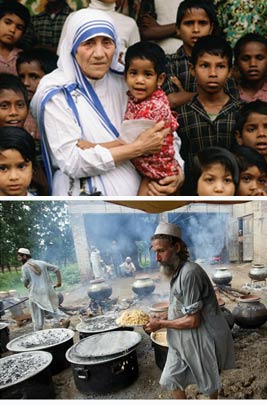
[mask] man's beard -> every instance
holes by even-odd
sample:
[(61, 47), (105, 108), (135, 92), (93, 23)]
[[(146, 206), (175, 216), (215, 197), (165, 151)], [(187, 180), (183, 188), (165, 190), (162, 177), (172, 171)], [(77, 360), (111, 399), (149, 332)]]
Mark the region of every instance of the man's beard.
[(175, 266), (171, 264), (166, 264), (168, 263), (162, 264), (161, 262), (159, 269), (160, 273), (169, 280), (170, 279), (171, 279), (176, 270), (176, 266)]

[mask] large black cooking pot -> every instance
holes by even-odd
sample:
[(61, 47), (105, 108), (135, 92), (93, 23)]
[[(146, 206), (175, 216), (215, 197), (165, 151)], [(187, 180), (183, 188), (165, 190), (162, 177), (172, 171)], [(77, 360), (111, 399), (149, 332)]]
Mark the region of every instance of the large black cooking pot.
[(6, 323), (1, 323), (0, 321), (0, 354), (6, 352), (7, 350), (6, 346), (9, 341), (9, 331), (8, 324)]
[(108, 315), (103, 315), (99, 316), (96, 316), (83, 321), (76, 325), (76, 329), (79, 333), (80, 340), (95, 334), (100, 333), (116, 330), (134, 330), (134, 328), (130, 327), (126, 327), (128, 328), (118, 326), (116, 322), (115, 323), (116, 316)]
[(68, 349), (73, 345), (73, 341), (74, 331), (64, 328), (55, 328), (53, 329), (46, 329), (39, 331), (34, 332), (21, 336), (10, 341), (7, 345), (8, 350), (15, 352), (24, 352), (36, 350), (43, 350), (48, 352), (52, 354), (53, 358), (51, 366), (52, 373), (56, 374), (69, 367), (69, 363), (66, 359), (65, 354)]
[(0, 399), (53, 399), (55, 396), (50, 365), (52, 361), (52, 356), (50, 353), (41, 351), (32, 351), (34, 352), (20, 353), (8, 356), (0, 360)]
[(76, 386), (79, 391), (83, 393), (103, 393), (114, 392), (126, 387), (133, 383), (138, 378), (138, 366), (136, 348), (141, 340), (141, 334), (131, 331), (113, 331), (92, 335), (82, 340), (69, 349), (66, 354), (66, 357), (71, 364), (72, 369)]
[(161, 329), (156, 332), (151, 332), (150, 337), (152, 342), (152, 346), (154, 349), (155, 361), (158, 367), (159, 367), (162, 371), (164, 367), (166, 362), (168, 351), (168, 347), (166, 339), (166, 329)]

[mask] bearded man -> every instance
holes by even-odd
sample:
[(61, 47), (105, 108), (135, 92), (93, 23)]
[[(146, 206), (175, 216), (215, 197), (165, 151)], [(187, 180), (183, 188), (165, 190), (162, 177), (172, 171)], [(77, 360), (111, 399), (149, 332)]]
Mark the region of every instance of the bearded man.
[(220, 372), (224, 369), (234, 368), (234, 350), (232, 336), (228, 325), (219, 307), (213, 287), (208, 275), (198, 264), (189, 261), (189, 255), (186, 244), (181, 238), (181, 230), (177, 225), (168, 223), (160, 223), (151, 239), (156, 258), (160, 265), (160, 270), (170, 281), (170, 287), (168, 319), (164, 320), (152, 317), (144, 328), (148, 333), (163, 328), (167, 328), (168, 353), (166, 363), (161, 376), (160, 384), (172, 392), (173, 397), (177, 399), (186, 399), (185, 388), (191, 384), (196, 384), (201, 392), (213, 399), (217, 399), (220, 386)]

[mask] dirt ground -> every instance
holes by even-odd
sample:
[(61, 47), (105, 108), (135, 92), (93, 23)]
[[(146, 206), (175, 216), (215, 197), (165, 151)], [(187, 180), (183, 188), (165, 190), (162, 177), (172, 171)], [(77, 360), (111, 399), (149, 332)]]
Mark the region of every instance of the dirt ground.
[[(219, 399), (267, 399), (267, 322), (258, 329), (243, 329), (234, 324), (232, 331), (235, 346), (236, 368), (222, 372), (222, 385), (219, 395)], [(155, 362), (155, 356), (150, 337), (140, 328), (134, 329), (142, 335), (142, 339), (137, 348), (137, 354), (139, 373), (137, 380), (131, 385), (115, 393), (103, 394), (84, 394), (78, 391), (75, 385), (71, 367), (53, 376), (53, 380), (57, 399), (171, 399), (169, 393), (162, 390), (158, 382), (161, 375), (161, 371)], [(111, 298), (117, 300), (116, 309), (121, 307), (130, 302), (133, 307), (149, 311), (152, 302), (165, 300), (168, 296), (168, 283), (162, 280), (157, 272), (151, 272), (150, 277), (154, 279), (156, 287), (151, 295), (143, 299), (137, 299), (131, 288), (134, 279), (126, 278), (111, 280), (112, 292)], [(232, 271), (233, 277), (231, 284), (232, 288), (242, 289), (261, 297), (261, 302), (267, 306), (267, 288), (260, 282), (256, 288), (251, 289), (251, 281), (248, 275), (250, 264), (230, 264), (226, 266)], [(87, 306), (89, 301), (87, 295), (87, 286), (82, 286), (68, 293), (64, 293), (63, 307), (68, 307)], [(8, 321), (10, 330), (10, 340), (18, 336), (32, 331), (32, 324), (28, 323), (19, 328), (7, 312), (2, 321)], [(190, 386), (187, 391), (188, 399), (200, 399), (204, 398), (195, 386)], [(225, 302), (225, 307), (231, 310), (237, 305), (234, 297), (220, 296)], [(75, 332), (75, 326), (80, 322), (79, 311), (72, 310), (71, 327)], [(218, 266), (202, 264), (210, 276)], [(54, 327), (53, 321), (48, 321), (45, 327)], [(75, 343), (80, 339), (77, 331), (74, 339)]]

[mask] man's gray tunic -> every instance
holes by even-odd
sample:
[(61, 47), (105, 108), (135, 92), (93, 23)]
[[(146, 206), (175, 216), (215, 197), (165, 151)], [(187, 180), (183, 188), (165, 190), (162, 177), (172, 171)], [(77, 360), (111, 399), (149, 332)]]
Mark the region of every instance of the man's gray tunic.
[(183, 316), (186, 314), (193, 314), (200, 311), (201, 317), (200, 327), (193, 329), (186, 329), (180, 330), (167, 328), (167, 337), (169, 349), (166, 363), (160, 380), (160, 384), (171, 390), (179, 389), (184, 390), (190, 384), (196, 384), (202, 393), (210, 395), (220, 388), (220, 371), (224, 369), (234, 368), (234, 351), (232, 335), (228, 325), (218, 305), (213, 286), (206, 272), (196, 263), (187, 262), (181, 265), (171, 282), (170, 295), (170, 302), (168, 315), (168, 319), (172, 320)]

